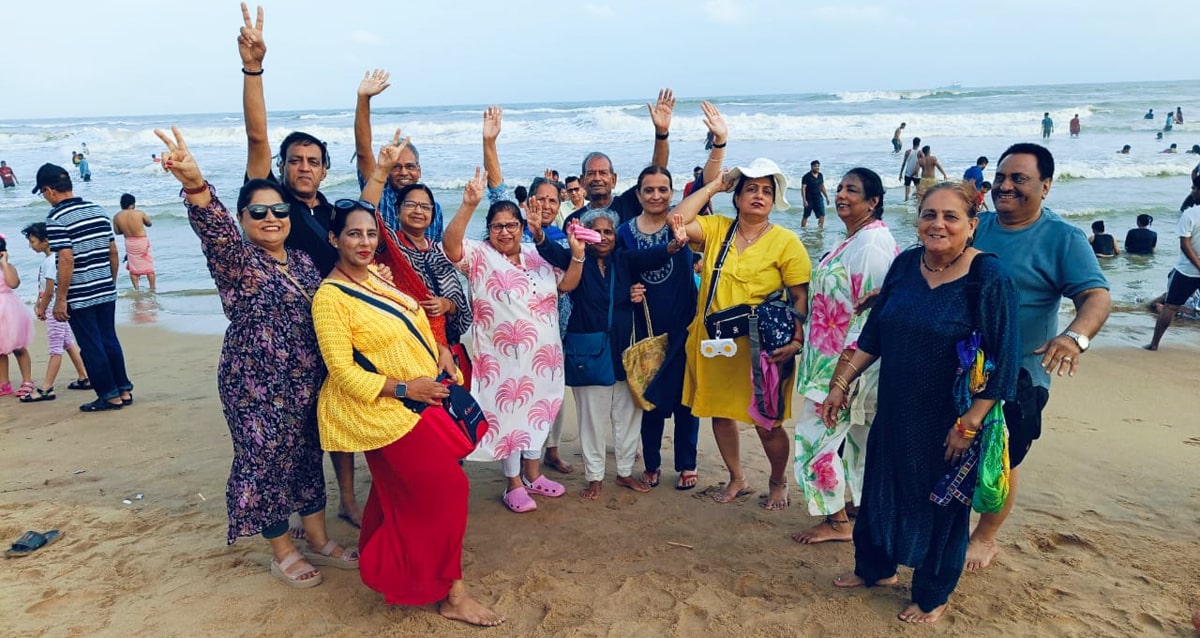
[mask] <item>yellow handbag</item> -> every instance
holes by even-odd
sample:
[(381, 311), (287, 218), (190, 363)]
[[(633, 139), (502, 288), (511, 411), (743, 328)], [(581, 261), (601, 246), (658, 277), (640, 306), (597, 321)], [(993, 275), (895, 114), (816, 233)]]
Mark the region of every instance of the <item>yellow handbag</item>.
[(645, 390), (661, 369), (665, 359), (668, 342), (668, 334), (654, 335), (647, 303), (642, 304), (649, 336), (635, 343), (636, 327), (631, 331), (630, 346), (622, 352), (622, 363), (627, 375), (627, 382), (635, 405), (645, 411), (655, 410), (655, 405), (644, 398)]

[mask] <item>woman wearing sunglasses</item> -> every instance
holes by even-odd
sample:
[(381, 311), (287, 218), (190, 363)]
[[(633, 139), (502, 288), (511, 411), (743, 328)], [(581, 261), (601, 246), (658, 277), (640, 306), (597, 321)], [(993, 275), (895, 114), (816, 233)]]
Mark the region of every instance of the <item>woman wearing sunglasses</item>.
[[(313, 323), (329, 374), (321, 389), (317, 415), (324, 449), (365, 453), (372, 477), (372, 486), (363, 515), (361, 577), (367, 586), (383, 594), (387, 603), (402, 605), (439, 604), (439, 613), (450, 619), (483, 626), (499, 625), (505, 619), (470, 598), (462, 579), (462, 547), (467, 521), (469, 482), (444, 431), (455, 428), (442, 405), (451, 392), (440, 382), (439, 350), (425, 311), (417, 301), (371, 269), (381, 236), (373, 207), (366, 201), (338, 200), (328, 234), (339, 256), (334, 268), (313, 298)], [(474, 209), (482, 198), (483, 184), (477, 179), (467, 185), (462, 206)]]
[[(277, 183), (259, 179), (248, 180), (238, 195), (236, 222), (205, 180), (177, 128), (173, 128), (174, 140), (158, 129), (154, 132), (168, 146), (161, 165), (182, 183), (190, 224), (198, 236), (230, 326), (226, 329), (218, 371), (218, 386), (235, 453), (226, 492), (229, 521), (227, 542), (260, 534), (270, 542), (272, 553), (271, 574), (291, 586), (304, 589), (322, 583), (322, 576), (315, 565), (357, 570), (358, 551), (342, 548), (327, 536), (325, 521), (325, 485), (316, 419), (317, 393), (325, 376), (311, 317), (311, 299), (322, 278), (306, 253), (284, 247), (290, 229), (289, 206), (283, 200)], [(302, 556), (288, 533), (288, 518), (294, 511), (300, 514), (308, 545)]]

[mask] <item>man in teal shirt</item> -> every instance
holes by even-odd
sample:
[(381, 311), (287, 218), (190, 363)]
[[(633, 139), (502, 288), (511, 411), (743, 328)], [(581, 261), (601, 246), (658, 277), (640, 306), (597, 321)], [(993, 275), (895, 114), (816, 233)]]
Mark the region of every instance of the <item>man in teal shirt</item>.
[[(1022, 336), (1022, 369), (1018, 378), (1017, 401), (1005, 405), (1005, 416), (1010, 433), (1011, 491), (1002, 512), (982, 515), (968, 547), (966, 570), (986, 568), (998, 551), (994, 537), (1015, 503), (1019, 465), (1041, 432), (1041, 412), (1048, 400), (1051, 376), (1075, 375), (1082, 354), (1108, 318), (1110, 307), (1109, 286), (1082, 232), (1042, 205), (1051, 188), (1055, 163), (1049, 150), (1037, 144), (1021, 143), (1011, 146), (1002, 154), (994, 177), (992, 195), (995, 211), (980, 215), (973, 245), (980, 250), (996, 254), (1003, 262), (1019, 293), (1018, 319)], [(1072, 299), (1077, 314), (1061, 334), (1058, 327), (1059, 308), (1063, 297)]]

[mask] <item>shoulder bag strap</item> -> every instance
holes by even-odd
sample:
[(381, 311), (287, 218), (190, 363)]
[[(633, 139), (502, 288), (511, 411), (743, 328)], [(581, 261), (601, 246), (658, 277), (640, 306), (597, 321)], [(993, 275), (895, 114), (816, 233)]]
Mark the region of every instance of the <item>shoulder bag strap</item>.
[(331, 281), (329, 284), (337, 288), (346, 294), (386, 312), (402, 321), (419, 341), (436, 363), (438, 361), (438, 357), (425, 341), (419, 332), (409, 319), (400, 312), (390, 305), (369, 296), (363, 293), (349, 288), (345, 286)]
[(728, 252), (738, 225), (738, 220), (734, 219), (725, 237), (716, 261), (714, 265), (714, 272), (705, 304), (704, 316), (709, 315), (717, 284)]

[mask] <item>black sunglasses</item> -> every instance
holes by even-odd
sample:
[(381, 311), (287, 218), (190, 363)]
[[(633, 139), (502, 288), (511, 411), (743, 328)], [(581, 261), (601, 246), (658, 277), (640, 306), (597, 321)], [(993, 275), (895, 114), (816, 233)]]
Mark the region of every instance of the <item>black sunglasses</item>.
[(333, 205), (336, 211), (340, 213), (347, 214), (357, 209), (361, 209), (373, 214), (376, 212), (375, 206), (371, 203), (365, 200), (359, 199), (337, 199)]
[(273, 213), (276, 218), (281, 220), (289, 217), (291, 204), (284, 202), (272, 205), (254, 204), (248, 205), (245, 210), (253, 220), (264, 220), (269, 212)]

